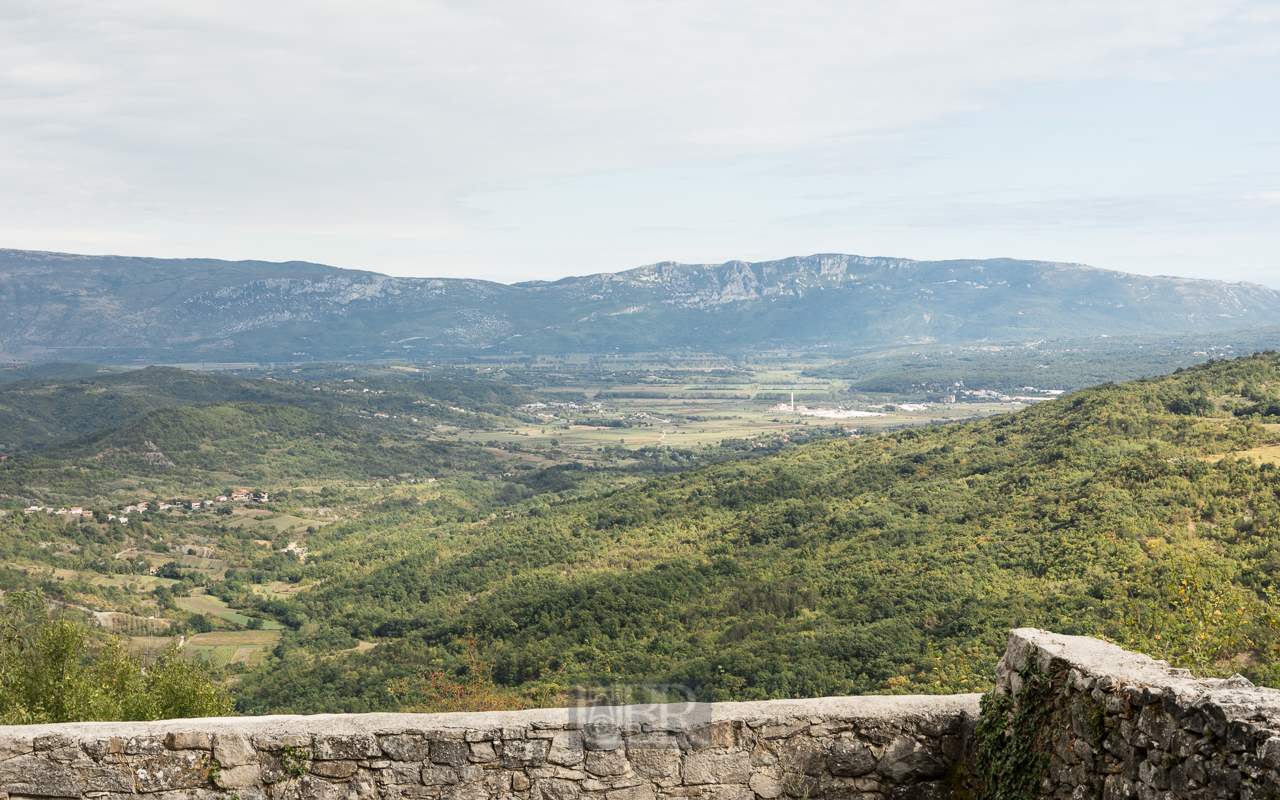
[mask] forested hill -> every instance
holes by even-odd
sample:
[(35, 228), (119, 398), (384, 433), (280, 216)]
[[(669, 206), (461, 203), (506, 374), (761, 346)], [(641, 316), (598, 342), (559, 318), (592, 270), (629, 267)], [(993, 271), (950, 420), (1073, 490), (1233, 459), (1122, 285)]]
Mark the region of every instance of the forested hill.
[[(1204, 670), (1242, 671), (1274, 685), (1277, 608), (1270, 601), (1280, 563), (1280, 486), (1273, 461), (1280, 447), (1280, 358), (1274, 353), (1208, 363), (1162, 378), (1098, 386), (1013, 414), (981, 421), (803, 446), (769, 458), (710, 466), (651, 481), (587, 501), (527, 503), (486, 523), (443, 524), (401, 504), (328, 529), (311, 540), (313, 555), (294, 577), (320, 581), (292, 602), (262, 600), (232, 578), (216, 590), (227, 600), (293, 625), (269, 664), (245, 677), (240, 689), (246, 710), (293, 712), (348, 711), (395, 707), (386, 682), (417, 668), (467, 673), (466, 641), (473, 638), (500, 683), (518, 686), (684, 685), (702, 698), (717, 700), (891, 692), (964, 691), (991, 673), (1008, 628), (1027, 625), (1120, 638), (1131, 646)], [(335, 658), (316, 658), (313, 643), (349, 635), (380, 643), (374, 650)]]
[[(0, 384), (0, 446), (6, 452), (31, 450), (123, 425), (150, 411), (168, 407), (227, 402), (289, 405), (356, 424), (386, 419), (385, 425), (394, 426), (393, 418), (406, 422), (412, 417), (433, 422), (463, 422), (472, 427), (485, 427), (487, 418), (510, 413), (514, 406), (537, 398), (523, 389), (499, 383), (442, 379), (404, 381), (362, 377), (357, 379), (314, 381), (212, 375), (165, 367), (151, 367), (139, 370), (85, 374), (75, 378), (32, 377)], [(63, 365), (54, 376), (85, 365)], [(39, 368), (21, 368), (21, 373), (40, 373)]]
[(450, 356), (504, 353), (580, 353), (665, 351), (852, 350), (902, 343), (1061, 338), (1080, 334), (1137, 335), (1218, 330), (1280, 323), (1280, 293), (1258, 285), (1131, 275), (1079, 265), (1005, 259), (930, 262), (831, 254), (753, 263), (733, 261), (717, 265), (656, 264), (622, 272), (508, 285), (476, 280), (401, 278), (305, 263), (225, 262), (204, 259), (170, 260), (0, 250), (0, 360), (80, 360), (110, 363), (287, 361)]
[(276, 486), (321, 480), (330, 482), (384, 478), (421, 481), (433, 477), (498, 471), (499, 462), (480, 446), (424, 438), (391, 438), (378, 431), (365, 430), (293, 406), (250, 403), (223, 403), (156, 409), (127, 425), (47, 448), (38, 453), (13, 455), (0, 463), (0, 495), (40, 497), (51, 503), (86, 502), (104, 506), (115, 489), (154, 497), (181, 486), (187, 492), (212, 496), (239, 485)]

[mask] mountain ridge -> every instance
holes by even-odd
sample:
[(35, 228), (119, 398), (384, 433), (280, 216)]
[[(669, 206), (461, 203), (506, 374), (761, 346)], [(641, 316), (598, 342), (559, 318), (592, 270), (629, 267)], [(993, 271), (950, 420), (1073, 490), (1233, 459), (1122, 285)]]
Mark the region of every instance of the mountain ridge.
[(1111, 335), (1207, 331), (1280, 323), (1280, 292), (1258, 284), (1135, 275), (1083, 265), (1010, 259), (929, 261), (823, 253), (762, 262), (730, 261), (720, 264), (655, 263), (619, 272), (510, 284), (459, 278), (405, 278), (302, 262), (221, 261), (210, 259), (159, 259), (0, 250), (0, 316), (9, 322), (0, 333), (0, 358), (11, 360), (215, 361), (464, 356), (479, 354), (689, 350), (728, 352), (779, 349), (856, 349), (908, 342), (950, 342), (1066, 336), (1084, 329)]

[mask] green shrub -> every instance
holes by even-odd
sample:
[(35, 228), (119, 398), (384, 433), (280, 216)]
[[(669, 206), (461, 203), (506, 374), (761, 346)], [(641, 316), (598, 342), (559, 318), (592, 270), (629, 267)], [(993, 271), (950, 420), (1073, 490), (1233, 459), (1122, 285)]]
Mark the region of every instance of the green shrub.
[(0, 724), (31, 724), (81, 721), (148, 720), (230, 715), (232, 708), (231, 697), (213, 682), (204, 667), (182, 660), (176, 647), (149, 664), (129, 654), (120, 638), (98, 636), (83, 622), (67, 614), (51, 614), (43, 597), (32, 593), (15, 591), (0, 597)]

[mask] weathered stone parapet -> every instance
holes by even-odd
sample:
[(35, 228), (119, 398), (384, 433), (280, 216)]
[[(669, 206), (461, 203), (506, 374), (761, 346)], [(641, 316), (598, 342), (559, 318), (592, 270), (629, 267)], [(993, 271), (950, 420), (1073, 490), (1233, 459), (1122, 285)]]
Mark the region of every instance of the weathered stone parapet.
[(1258, 688), (1239, 675), (1228, 679), (1198, 679), (1189, 672), (1092, 638), (1060, 635), (1033, 629), (1020, 629), (1010, 632), (1007, 651), (997, 668), (996, 693), (1006, 701), (988, 701), (984, 726), (1005, 721), (990, 719), (993, 709), (1005, 707), (1007, 720), (1033, 707), (1043, 710), (1039, 730), (1016, 730), (1013, 723), (1004, 729), (1009, 748), (978, 753), (989, 764), (1012, 752), (1015, 743), (1031, 747), (1020, 757), (1028, 762), (1033, 756), (1044, 769), (1036, 776), (1038, 797), (1080, 800), (1239, 798), (1250, 800), (1280, 797), (1280, 690)]
[(372, 800), (600, 800), (839, 798), (866, 800), (940, 800), (951, 795), (954, 768), (965, 754), (978, 710), (978, 695), (835, 698), (809, 700), (426, 715), (386, 714), (249, 717), (130, 723), (88, 723), (0, 728), (0, 800), (30, 797), (113, 798), (139, 794), (165, 800), (181, 798)]

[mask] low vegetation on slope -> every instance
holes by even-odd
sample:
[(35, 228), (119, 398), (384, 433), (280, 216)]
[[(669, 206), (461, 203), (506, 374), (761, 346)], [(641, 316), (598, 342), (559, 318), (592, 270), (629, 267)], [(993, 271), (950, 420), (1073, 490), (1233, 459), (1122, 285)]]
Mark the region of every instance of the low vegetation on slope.
[(30, 367), (8, 370), (33, 377), (0, 383), (0, 448), (8, 453), (45, 447), (123, 425), (157, 409), (213, 403), (248, 403), (289, 405), (358, 425), (403, 431), (412, 417), (426, 424), (462, 424), (474, 428), (492, 427), (494, 419), (511, 413), (514, 406), (537, 399), (520, 388), (498, 383), (444, 379), (406, 381), (364, 377), (334, 379), (333, 370), (316, 381), (210, 375), (169, 367), (153, 367), (123, 373), (61, 377), (87, 365), (51, 365), (49, 369)]
[[(444, 525), (411, 507), (388, 508), (327, 530), (301, 573), (319, 584), (288, 603), (267, 604), (228, 585), (222, 591), (233, 603), (294, 621), (270, 663), (241, 684), (242, 707), (259, 711), (352, 711), (394, 706), (386, 685), (417, 670), (467, 672), (467, 642), (473, 640), (499, 685), (646, 697), (623, 686), (684, 686), (703, 699), (720, 700), (890, 692), (949, 692), (983, 687), (1010, 627), (1034, 624), (1066, 633), (1107, 635), (1180, 662), (1276, 681), (1271, 596), (1280, 555), (1276, 468), (1264, 455), (1280, 440), (1276, 400), (1280, 387), (1280, 356), (1270, 353), (1201, 365), (1163, 378), (1094, 387), (1017, 414), (862, 439), (813, 443), (765, 459), (708, 466), (583, 500), (529, 501), (480, 524)], [(373, 650), (336, 659), (315, 658), (312, 643), (328, 630), (379, 643)]]
[(100, 635), (72, 612), (51, 613), (41, 595), (12, 590), (0, 597), (0, 725), (38, 724), (82, 721), (147, 720), (229, 715), (233, 709), (230, 694), (214, 683), (205, 668), (177, 657), (176, 651), (147, 664), (129, 653), (122, 639)]
[(92, 497), (115, 484), (220, 488), (233, 483), (269, 484), (310, 479), (365, 479), (396, 475), (421, 479), (462, 469), (471, 472), (498, 469), (498, 461), (482, 447), (430, 439), (396, 439), (290, 406), (247, 403), (228, 403), (169, 408), (154, 411), (129, 424), (36, 453), (19, 455), (0, 463), (0, 490), (17, 495), (38, 490), (44, 497), (55, 491), (69, 496)]

